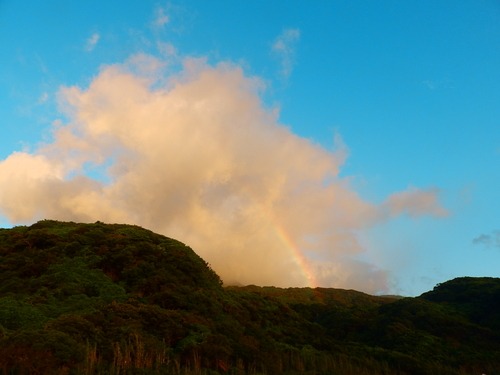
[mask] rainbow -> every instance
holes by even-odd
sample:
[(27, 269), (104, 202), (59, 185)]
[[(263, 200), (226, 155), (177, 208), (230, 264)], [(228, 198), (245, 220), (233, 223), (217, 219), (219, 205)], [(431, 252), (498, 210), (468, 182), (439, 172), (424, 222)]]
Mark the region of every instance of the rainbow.
[(308, 286), (311, 288), (316, 288), (318, 285), (314, 272), (313, 272), (309, 262), (304, 256), (289, 234), (285, 231), (286, 230), (273, 219), (275, 232), (280, 241), (282, 242), (291, 253), (294, 260), (298, 265), (307, 281)]

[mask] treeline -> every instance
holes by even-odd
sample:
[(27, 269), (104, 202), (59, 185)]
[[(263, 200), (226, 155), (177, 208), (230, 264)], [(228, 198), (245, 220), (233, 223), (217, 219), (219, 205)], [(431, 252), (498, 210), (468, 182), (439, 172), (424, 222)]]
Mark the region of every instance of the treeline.
[(0, 230), (0, 372), (4, 374), (373, 374), (393, 375), (416, 374), (496, 374), (500, 368), (500, 280), (491, 278), (464, 278), (447, 282), (418, 298), (383, 298), (346, 290), (298, 288), (223, 287), (220, 279), (200, 257), (184, 244), (136, 226), (122, 225), (65, 223), (45, 220), (31, 226)]

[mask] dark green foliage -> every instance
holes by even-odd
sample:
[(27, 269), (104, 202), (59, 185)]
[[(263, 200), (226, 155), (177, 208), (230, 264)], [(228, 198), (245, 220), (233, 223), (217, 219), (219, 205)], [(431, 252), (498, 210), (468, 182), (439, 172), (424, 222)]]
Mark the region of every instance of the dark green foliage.
[(223, 287), (219, 278), (200, 257), (184, 244), (136, 226), (122, 225), (65, 223), (45, 220), (31, 226), (0, 230), (0, 374), (355, 374), (411, 375), (416, 374), (499, 374), (500, 365), (500, 280), (492, 278), (460, 278), (442, 284), (418, 298), (377, 297), (354, 291), (318, 288)]
[(427, 300), (447, 305), (455, 311), (462, 314), (475, 323), (486, 326), (500, 333), (500, 284), (498, 279), (485, 277), (481, 278), (462, 277), (440, 284), (434, 288), (434, 290), (423, 294), (421, 297)]

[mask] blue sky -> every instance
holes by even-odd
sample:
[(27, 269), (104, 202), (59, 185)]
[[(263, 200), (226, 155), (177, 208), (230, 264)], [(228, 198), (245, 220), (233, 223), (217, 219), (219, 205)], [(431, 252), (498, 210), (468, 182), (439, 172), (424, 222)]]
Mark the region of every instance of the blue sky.
[[(28, 224), (43, 217), (78, 220), (131, 221), (179, 238), (201, 252), (224, 278), (237, 282), (274, 283), (284, 286), (301, 285), (300, 277), (258, 278), (267, 268), (255, 263), (252, 273), (239, 267), (253, 250), (240, 244), (253, 232), (265, 248), (270, 234), (254, 226), (275, 224), (288, 239), (280, 245), (295, 247), (295, 253), (282, 251), (277, 238), (270, 243), (268, 253), (253, 253), (252, 258), (267, 259), (270, 274), (285, 275), (288, 260), (273, 270), (272, 265), (289, 256), (293, 273), (313, 274), (319, 285), (361, 289), (366, 291), (417, 295), (448, 279), (460, 276), (500, 276), (500, 4), (496, 1), (325, 1), (249, 2), (237, 1), (129, 2), (93, 1), (0, 1), (0, 183), (0, 225)], [(241, 153), (239, 132), (213, 140), (220, 132), (199, 133), (209, 158), (233, 165), (216, 192), (232, 198), (212, 200), (213, 193), (183, 199), (164, 203), (163, 214), (171, 218), (177, 206), (193, 207), (195, 200), (203, 207), (177, 221), (144, 214), (142, 205), (123, 207), (119, 214), (92, 212), (88, 198), (79, 209), (63, 206), (54, 196), (50, 208), (40, 202), (53, 191), (45, 183), (50, 176), (61, 188), (61, 201), (79, 196), (72, 186), (75, 176), (83, 176), (90, 186), (85, 197), (100, 195), (99, 208), (123, 195), (109, 195), (132, 176), (108, 171), (118, 157), (110, 155), (112, 146), (87, 147), (83, 164), (59, 166), (55, 153), (71, 159), (71, 144), (58, 140), (55, 130), (65, 126), (91, 145), (91, 138), (80, 135), (93, 126), (74, 113), (94, 113), (83, 101), (71, 102), (68, 87), (78, 87), (77, 98), (93, 95), (106, 80), (108, 68), (114, 66), (136, 77), (153, 74), (155, 82), (147, 88), (153, 92), (164, 84), (165, 94), (189, 81), (210, 98), (215, 97), (185, 61), (204, 61), (193, 70), (212, 73), (227, 91), (241, 86), (246, 94), (232, 109), (207, 124), (215, 130), (223, 120), (238, 122), (238, 111), (256, 98), (261, 102), (251, 113), (263, 120), (248, 131), (253, 152)], [(261, 210), (273, 216), (254, 213), (256, 204), (271, 198), (258, 192), (278, 185), (258, 185), (277, 173), (265, 165), (260, 172), (251, 168), (268, 158), (286, 165), (288, 186)], [(216, 217), (229, 240), (202, 247), (215, 233), (200, 218), (201, 212), (213, 222)], [(296, 166), (309, 157), (339, 169), (332, 176)], [(280, 201), (307, 206), (307, 215), (320, 217), (316, 226), (290, 217), (306, 210), (281, 208)], [(176, 191), (168, 178), (146, 195), (163, 202), (163, 191)], [(231, 222), (222, 218), (229, 206), (243, 213)], [(321, 252), (308, 247), (310, 238), (327, 238), (318, 242)], [(234, 142), (224, 157), (212, 150)], [(47, 173), (32, 179), (32, 168), (47, 168)], [(297, 161), (279, 148), (290, 143)], [(332, 203), (328, 194), (344, 197), (346, 204)], [(331, 277), (339, 267), (352, 271), (342, 277)], [(290, 192), (308, 184), (316, 186), (299, 194)], [(34, 190), (6, 189), (10, 183)], [(275, 115), (275, 123), (268, 122), (262, 112)], [(231, 259), (235, 264), (227, 270), (222, 259)], [(200, 163), (190, 165), (193, 174), (199, 174)], [(214, 248), (238, 249), (221, 255)], [(242, 187), (248, 180), (254, 189), (250, 193)], [(267, 136), (273, 147), (259, 146)], [(73, 112), (64, 110), (66, 101), (75, 107)], [(115, 80), (112, 87), (119, 87), (124, 80)], [(170, 118), (166, 110), (157, 119)], [(153, 131), (144, 124), (144, 135)], [(11, 157), (18, 151), (26, 158)], [(110, 95), (132, 95), (126, 91)], [(274, 218), (266, 224), (261, 217)], [(107, 135), (116, 136), (118, 127)], [(313, 200), (311, 194), (326, 200)], [(138, 203), (147, 198), (137, 195)], [(26, 170), (22, 178), (15, 173)]]

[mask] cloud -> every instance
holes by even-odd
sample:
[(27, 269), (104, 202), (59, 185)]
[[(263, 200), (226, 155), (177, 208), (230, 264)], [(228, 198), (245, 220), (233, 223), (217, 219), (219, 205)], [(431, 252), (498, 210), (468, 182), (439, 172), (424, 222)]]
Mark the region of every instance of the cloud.
[(149, 55), (134, 55), (124, 63), (104, 67), (87, 88), (63, 87), (58, 94), (60, 110), (68, 120), (54, 122), (52, 141), (33, 152), (17, 152), (0, 162), (0, 213), (16, 224), (30, 222), (43, 218), (91, 222), (96, 220), (138, 224), (189, 244), (229, 283), (287, 286), (321, 285), (327, 287), (357, 288), (371, 293), (387, 291), (388, 272), (355, 258), (365, 250), (358, 240), (358, 232), (402, 214), (442, 216), (445, 212), (439, 204), (436, 190), (411, 190), (394, 194), (381, 204), (377, 205), (362, 199), (339, 173), (348, 153), (340, 140), (333, 152), (296, 135), (279, 123), (277, 110), (262, 105), (259, 94), (266, 88), (260, 79), (246, 76), (238, 65), (223, 62), (213, 66), (200, 59), (184, 59), (181, 71), (165, 76), (162, 62)]
[(49, 94), (47, 92), (43, 92), (39, 97), (37, 101), (37, 104), (42, 104), (46, 102), (49, 98)]
[(496, 230), (488, 234), (482, 234), (475, 238), (472, 241), (474, 245), (483, 245), (487, 247), (493, 247), (500, 248), (500, 230)]
[(424, 85), (429, 89), (431, 90), (435, 90), (436, 88), (436, 82), (432, 80), (425, 80), (421, 83)]
[(427, 79), (422, 81), (421, 84), (431, 91), (447, 89), (453, 88), (454, 87), (454, 83), (451, 79), (444, 78), (439, 80)]
[(169, 15), (168, 15), (163, 7), (157, 7), (154, 14), (154, 18), (152, 24), (153, 28), (159, 29), (164, 27), (165, 25), (169, 23), (170, 19)]
[(405, 214), (412, 217), (416, 217), (428, 214), (432, 215), (435, 217), (446, 217), (448, 214), (447, 210), (440, 206), (438, 202), (438, 195), (439, 191), (435, 188), (426, 190), (421, 190), (413, 188), (406, 191), (392, 194), (383, 204), (381, 213), (389, 217)]
[(280, 59), (281, 67), (281, 73), (284, 78), (287, 78), (291, 75), (295, 61), (295, 56), (296, 46), (300, 38), (300, 29), (286, 29), (277, 37), (272, 46), (272, 52)]
[(100, 34), (98, 33), (94, 33), (86, 40), (85, 49), (88, 53), (89, 52), (93, 51), (100, 39)]
[(177, 51), (176, 47), (172, 44), (167, 42), (157, 42), (157, 48), (161, 55), (165, 58), (176, 58), (178, 54)]

